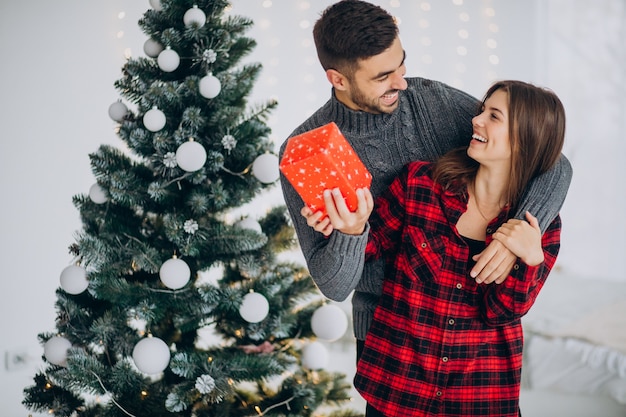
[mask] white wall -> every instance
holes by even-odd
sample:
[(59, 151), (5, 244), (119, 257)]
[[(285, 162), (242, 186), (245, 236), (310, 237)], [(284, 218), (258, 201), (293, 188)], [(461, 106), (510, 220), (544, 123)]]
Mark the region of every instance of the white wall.
[[(104, 142), (122, 146), (113, 132), (114, 123), (107, 116), (108, 106), (118, 98), (112, 84), (120, 76), (126, 47), (139, 56), (145, 38), (135, 23), (149, 6), (148, 0), (60, 1), (33, 0), (26, 2), (0, 0), (0, 120), (2, 128), (0, 144), (0, 227), (2, 239), (3, 290), (0, 299), (0, 358), (23, 352), (30, 359), (23, 366), (0, 364), (0, 405), (4, 416), (25, 416), (29, 413), (20, 405), (23, 387), (31, 384), (42, 352), (35, 335), (54, 329), (54, 301), (60, 271), (72, 261), (66, 249), (81, 225), (71, 201), (74, 194), (86, 192), (94, 180), (87, 155)], [(591, 3), (581, 0), (559, 0), (524, 2), (515, 0), (455, 2), (436, 0), (428, 11), (425, 1), (405, 0), (375, 0), (400, 18), (409, 74), (444, 80), (480, 97), (493, 78), (518, 78), (552, 87), (563, 99), (569, 116), (566, 152), (575, 167), (575, 177), (563, 211), (564, 229), (560, 268), (590, 278), (602, 278), (625, 281), (626, 276), (618, 264), (626, 252), (624, 177), (624, 133), (626, 126), (626, 62), (624, 46), (626, 22), (623, 0), (601, 0)], [(311, 36), (312, 24), (330, 0), (303, 1), (299, 0), (235, 0), (233, 12), (253, 18), (256, 24), (249, 34), (259, 45), (249, 60), (262, 62), (265, 69), (257, 85), (253, 102), (276, 97), (280, 106), (269, 120), (277, 146), (297, 124), (328, 98), (330, 90), (316, 58)], [(281, 198), (277, 188), (263, 202)], [(485, 15), (483, 9), (490, 4), (496, 15)], [(498, 55), (499, 64), (490, 64), (490, 55)], [(467, 55), (458, 55), (458, 46), (467, 48)], [(459, 30), (467, 30), (468, 40), (459, 37)], [(485, 46), (490, 38), (496, 43), (495, 49)], [(497, 25), (497, 32), (489, 31), (490, 25)]]

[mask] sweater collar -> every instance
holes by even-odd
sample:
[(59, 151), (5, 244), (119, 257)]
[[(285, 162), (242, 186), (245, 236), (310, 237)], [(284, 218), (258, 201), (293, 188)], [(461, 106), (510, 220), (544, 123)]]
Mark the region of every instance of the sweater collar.
[(403, 100), (405, 100), (403, 91), (400, 91), (400, 105), (393, 113), (376, 114), (360, 111), (350, 109), (342, 103), (336, 98), (334, 89), (333, 87), (330, 101), (329, 102), (330, 120), (335, 120), (337, 124), (341, 127), (342, 132), (348, 132), (353, 136), (360, 136), (371, 135), (372, 133), (386, 128), (393, 124), (394, 120), (398, 115)]

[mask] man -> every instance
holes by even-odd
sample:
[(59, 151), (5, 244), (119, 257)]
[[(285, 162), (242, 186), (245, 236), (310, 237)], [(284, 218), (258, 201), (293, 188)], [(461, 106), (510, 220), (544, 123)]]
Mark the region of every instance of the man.
[[(416, 160), (433, 161), (450, 149), (467, 144), (472, 136), (471, 118), (478, 113), (479, 100), (465, 93), (439, 82), (420, 78), (405, 78), (405, 55), (394, 18), (381, 8), (361, 0), (342, 0), (327, 8), (315, 24), (313, 32), (319, 60), (332, 87), (332, 97), (293, 132), (291, 137), (334, 121), (372, 175), (371, 193), (375, 198), (385, 190), (406, 163)], [(367, 262), (362, 268), (354, 257), (354, 252), (363, 256), (368, 234), (354, 236), (332, 231), (328, 218), (322, 219), (322, 214), (311, 212), (285, 177), (281, 175), (282, 190), (310, 273), (323, 295), (333, 300), (343, 301), (354, 291), (352, 299), (354, 333), (357, 340), (357, 358), (360, 353), (381, 292), (384, 270), (382, 261)], [(572, 174), (571, 166), (564, 156), (557, 166), (532, 182), (516, 212), (516, 217), (522, 219), (526, 211), (536, 214), (543, 232), (557, 215), (564, 201)], [(516, 258), (499, 242), (494, 242), (481, 253), (470, 275), (480, 283), (487, 284), (504, 281)], [(367, 416), (376, 416), (376, 412), (368, 407)], [(281, 158), (286, 145), (286, 140), (280, 151)]]

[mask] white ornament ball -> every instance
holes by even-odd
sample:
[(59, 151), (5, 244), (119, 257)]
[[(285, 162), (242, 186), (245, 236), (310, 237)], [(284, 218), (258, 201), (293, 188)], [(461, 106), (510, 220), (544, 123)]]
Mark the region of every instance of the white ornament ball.
[(70, 265), (64, 269), (61, 273), (60, 278), (60, 285), (64, 291), (70, 294), (76, 295), (81, 293), (88, 288), (88, 283), (86, 271), (83, 267), (76, 265)]
[(279, 177), (279, 168), (278, 157), (275, 155), (270, 153), (266, 153), (257, 157), (253, 163), (252, 170), (253, 175), (261, 182), (267, 184), (275, 182)]
[(162, 44), (155, 40), (151, 38), (147, 39), (143, 46), (144, 53), (149, 57), (153, 58), (158, 57), (158, 56), (164, 49)]
[(185, 171), (189, 172), (193, 172), (197, 171), (203, 167), (207, 159), (207, 154), (205, 148), (197, 142), (193, 141), (188, 141), (179, 146), (176, 152), (176, 161), (179, 167)]
[(161, 11), (162, 9), (162, 5), (160, 0), (149, 0), (149, 2), (152, 8), (157, 11)]
[(260, 234), (264, 233), (263, 232), (261, 226), (258, 221), (252, 218), (248, 217), (245, 218), (235, 223), (235, 226), (238, 227), (245, 229), (252, 230)]
[(302, 350), (302, 363), (303, 367), (313, 370), (323, 369), (323, 368), (327, 367), (329, 360), (329, 353), (326, 347), (320, 342), (314, 341), (304, 346)]
[(342, 337), (345, 333), (348, 327), (348, 320), (344, 311), (338, 306), (330, 304), (326, 304), (317, 309), (313, 314), (311, 320), (311, 327), (315, 335), (321, 339), (328, 341), (334, 341)]
[(211, 99), (216, 97), (220, 93), (221, 89), (221, 83), (219, 79), (211, 74), (209, 74), (200, 79), (199, 84), (199, 90), (201, 95), (206, 98)]
[(189, 27), (195, 24), (199, 27), (203, 27), (206, 21), (206, 16), (204, 12), (195, 5), (194, 4), (193, 8), (187, 10), (184, 15), (183, 19), (185, 26)]
[(111, 119), (117, 122), (121, 122), (128, 113), (128, 109), (126, 105), (120, 101), (116, 101), (109, 106), (108, 113)]
[(67, 353), (68, 349), (72, 346), (71, 342), (67, 339), (63, 337), (59, 336), (54, 336), (47, 341), (44, 346), (44, 355), (47, 361), (55, 365), (62, 366), (67, 366)]
[(107, 202), (108, 198), (106, 192), (98, 183), (95, 183), (90, 187), (89, 192), (89, 198), (96, 204), (103, 204)]
[(265, 319), (269, 312), (269, 301), (261, 294), (252, 292), (245, 295), (242, 303), (240, 307), (239, 312), (243, 319), (250, 323), (257, 323)]
[(178, 67), (180, 62), (180, 58), (177, 52), (173, 50), (168, 47), (164, 50), (158, 54), (157, 62), (159, 66), (163, 71), (167, 72), (171, 72), (175, 71)]
[(166, 287), (176, 290), (185, 286), (189, 280), (191, 275), (191, 270), (186, 262), (177, 258), (172, 258), (163, 263), (159, 271), (159, 275), (161, 280)]
[(144, 114), (143, 119), (144, 126), (149, 130), (153, 132), (160, 131), (164, 127), (166, 123), (166, 119), (165, 115), (162, 111), (155, 107)]
[(165, 342), (159, 338), (155, 337), (148, 337), (139, 341), (134, 347), (132, 355), (133, 360), (137, 368), (142, 372), (146, 374), (158, 374), (167, 368), (170, 360), (170, 352), (169, 348)]

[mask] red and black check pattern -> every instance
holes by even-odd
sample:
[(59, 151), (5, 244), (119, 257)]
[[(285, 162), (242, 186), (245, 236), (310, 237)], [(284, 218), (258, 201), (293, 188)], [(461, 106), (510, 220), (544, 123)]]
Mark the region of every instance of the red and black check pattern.
[[(370, 220), (370, 240), (367, 247), (367, 256), (385, 258), (388, 266), (381, 299), (365, 342), (365, 347), (357, 367), (355, 386), (368, 402), (389, 417), (430, 416), (518, 416), (523, 337), (520, 319), (532, 306), (556, 259), (560, 245), (560, 217), (556, 218), (541, 238), (546, 261), (532, 268), (519, 260), (503, 284), (478, 285), (468, 274), (471, 267), (468, 246), (456, 230), (455, 225), (467, 206), (467, 193), (456, 194), (442, 191), (430, 178), (432, 164), (418, 162), (408, 165), (387, 191), (376, 202), (376, 210)], [(508, 218), (504, 211), (488, 227), (487, 245), (491, 240), (491, 233)]]

